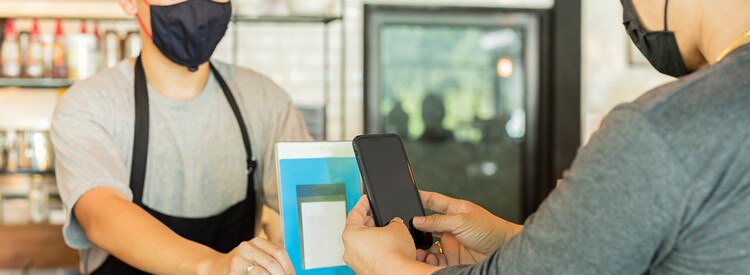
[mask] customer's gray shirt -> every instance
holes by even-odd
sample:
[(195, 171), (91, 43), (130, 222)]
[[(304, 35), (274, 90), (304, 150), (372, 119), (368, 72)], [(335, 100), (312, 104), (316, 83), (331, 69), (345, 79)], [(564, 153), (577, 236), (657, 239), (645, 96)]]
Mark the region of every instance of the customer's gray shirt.
[[(220, 213), (246, 197), (247, 184), (246, 155), (238, 123), (215, 77), (211, 75), (199, 95), (189, 100), (179, 100), (165, 97), (149, 85), (150, 111), (150, 130), (146, 177), (144, 185), (143, 203), (153, 209), (172, 216), (195, 218), (207, 217)], [(101, 187), (112, 188), (132, 200), (129, 180), (134, 130), (134, 80), (133, 65), (125, 60), (113, 68), (77, 83), (62, 97), (53, 118), (51, 134), (56, 156), (56, 172), (57, 182), (67, 215), (63, 233), (66, 243), (81, 252), (81, 270), (90, 272), (99, 267), (109, 255), (91, 243), (72, 210), (81, 196), (92, 189)], [(237, 101), (247, 127), (254, 155), (260, 164), (255, 176), (258, 201), (278, 210), (278, 197), (273, 145), (277, 142), (307, 140), (311, 139), (305, 128), (304, 121), (285, 92), (269, 79), (253, 71), (216, 62), (217, 67)]]
[(536, 213), (526, 220), (524, 230), (477, 265), (448, 268), (438, 274), (635, 274), (644, 273), (667, 274), (750, 274), (750, 45), (737, 50), (720, 63), (654, 90), (631, 103), (619, 106), (609, 114), (588, 145), (581, 149), (564, 181), (544, 202)]

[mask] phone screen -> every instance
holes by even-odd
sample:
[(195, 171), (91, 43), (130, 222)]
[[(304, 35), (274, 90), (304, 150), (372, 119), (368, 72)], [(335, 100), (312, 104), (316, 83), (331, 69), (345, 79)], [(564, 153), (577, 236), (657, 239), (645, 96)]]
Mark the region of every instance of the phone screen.
[(396, 135), (373, 135), (371, 136), (361, 136), (355, 139), (355, 149), (357, 153), (360, 167), (371, 204), (377, 226), (383, 226), (396, 217), (400, 217), (407, 225), (418, 248), (427, 248), (431, 245), (432, 239), (431, 235), (415, 229), (411, 226), (412, 217), (425, 215), (414, 180), (409, 162), (401, 139)]

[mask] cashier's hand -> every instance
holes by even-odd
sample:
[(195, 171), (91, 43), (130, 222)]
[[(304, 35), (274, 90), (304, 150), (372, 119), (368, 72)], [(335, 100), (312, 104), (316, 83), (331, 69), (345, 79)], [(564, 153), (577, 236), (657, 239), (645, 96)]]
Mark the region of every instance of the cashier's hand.
[[(284, 248), (263, 238), (258, 237), (248, 241), (243, 242), (230, 252), (214, 259), (208, 263), (209, 274), (235, 274), (239, 275), (250, 274), (294, 274), (295, 272), (288, 255)], [(249, 266), (253, 266), (251, 270), (247, 271)]]
[[(442, 213), (424, 217), (414, 217), (413, 222), (414, 227), (420, 230), (443, 236), (443, 251), (446, 256), (458, 256), (462, 259), (473, 258), (483, 258), (483, 255), (493, 251), (509, 240), (523, 229), (522, 225), (517, 225), (495, 216), (486, 210), (468, 201), (451, 198), (434, 192), (420, 191), (420, 195), (424, 208), (437, 212)], [(449, 265), (456, 263), (463, 263), (464, 261), (446, 259)], [(427, 262), (432, 264), (430, 255), (428, 255)], [(460, 253), (466, 250), (470, 254)]]
[[(366, 196), (362, 196), (356, 205), (349, 213), (343, 235), (343, 241), (345, 249), (343, 259), (346, 263), (350, 267), (358, 274), (415, 274), (416, 271), (409, 271), (404, 268), (412, 264), (417, 264), (417, 251), (412, 238), (404, 222), (399, 218), (390, 221), (389, 225), (382, 227), (375, 227), (373, 218), (367, 214), (370, 210), (370, 205)], [(424, 251), (420, 255), (424, 259)]]

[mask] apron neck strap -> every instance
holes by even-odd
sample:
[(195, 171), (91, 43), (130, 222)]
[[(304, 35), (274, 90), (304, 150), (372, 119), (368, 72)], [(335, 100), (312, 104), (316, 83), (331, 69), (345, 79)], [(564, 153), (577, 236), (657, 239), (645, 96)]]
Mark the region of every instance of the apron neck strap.
[[(133, 202), (140, 205), (142, 204), (143, 195), (147, 164), (148, 154), (149, 132), (149, 100), (147, 86), (147, 78), (139, 55), (135, 63), (134, 87), (135, 93), (135, 119), (133, 145), (130, 179), (129, 185), (133, 195)], [(246, 153), (246, 166), (248, 170), (248, 181), (247, 196), (254, 199), (255, 191), (253, 176), (257, 166), (257, 162), (252, 152), (251, 143), (246, 125), (239, 107), (232, 93), (224, 79), (215, 67), (211, 63), (210, 67), (213, 74), (221, 87), (239, 125)]]

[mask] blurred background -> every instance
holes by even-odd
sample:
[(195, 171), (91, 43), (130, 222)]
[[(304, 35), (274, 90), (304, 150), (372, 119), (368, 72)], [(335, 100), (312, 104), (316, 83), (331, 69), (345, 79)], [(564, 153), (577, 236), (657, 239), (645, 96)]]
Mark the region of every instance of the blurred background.
[[(358, 0), (232, 0), (235, 14), (227, 34), (214, 55), (215, 60), (250, 68), (269, 76), (290, 94), (296, 106), (300, 109), (312, 134), (319, 140), (348, 140), (362, 133), (398, 132), (404, 139), (420, 187), (477, 202), (499, 216), (520, 223), (539, 205), (607, 112), (620, 103), (632, 100), (650, 89), (671, 80), (652, 69), (630, 42), (622, 26), (622, 9), (618, 0), (471, 0), (465, 1), (419, 0), (366, 1)], [(0, 274), (49, 274), (77, 272), (77, 253), (64, 246), (59, 230), (65, 219), (54, 181), (54, 161), (48, 131), (56, 103), (69, 86), (140, 52), (137, 22), (124, 14), (114, 0), (0, 0), (0, 233)]]

